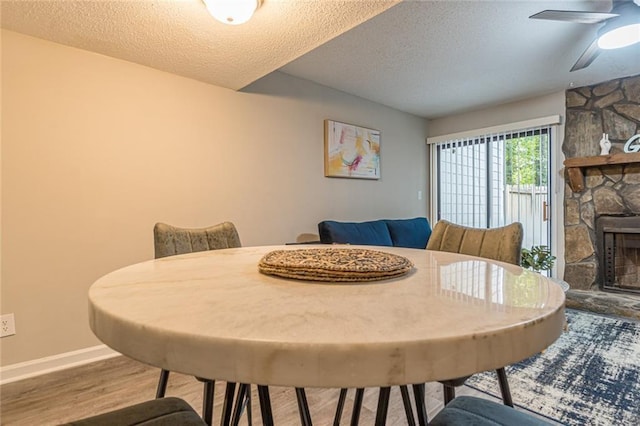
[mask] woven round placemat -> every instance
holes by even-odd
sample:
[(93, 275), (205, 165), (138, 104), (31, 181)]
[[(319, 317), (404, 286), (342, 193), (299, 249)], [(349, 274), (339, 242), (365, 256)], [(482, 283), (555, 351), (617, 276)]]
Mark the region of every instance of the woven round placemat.
[(285, 250), (278, 250), (267, 253), (260, 261), (258, 267), (261, 273), (288, 278), (316, 281), (329, 281), (352, 282), (381, 280), (400, 276), (409, 272), (413, 267), (413, 263), (405, 257), (375, 250), (352, 248), (311, 248), (309, 249)]

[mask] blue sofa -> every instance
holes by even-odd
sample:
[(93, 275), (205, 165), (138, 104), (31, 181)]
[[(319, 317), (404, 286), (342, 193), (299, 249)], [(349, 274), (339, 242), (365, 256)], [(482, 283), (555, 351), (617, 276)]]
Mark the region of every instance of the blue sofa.
[(364, 222), (353, 222), (323, 221), (318, 224), (319, 235), (321, 243), (389, 246), (425, 249), (432, 231), (428, 220), (423, 217), (409, 219), (380, 220)]

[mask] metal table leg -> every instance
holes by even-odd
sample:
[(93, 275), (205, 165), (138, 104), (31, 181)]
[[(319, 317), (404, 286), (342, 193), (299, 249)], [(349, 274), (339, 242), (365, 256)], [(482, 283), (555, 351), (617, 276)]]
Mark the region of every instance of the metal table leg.
[(340, 422), (346, 399), (348, 389), (344, 388), (341, 388), (339, 398), (334, 419), (333, 426), (340, 426)]
[(391, 387), (382, 387), (379, 391), (379, 395), (375, 424), (377, 426), (385, 426), (388, 410), (390, 394)]
[(358, 426), (360, 413), (361, 411), (363, 399), (364, 389), (359, 387), (356, 391), (356, 396), (355, 396), (353, 408), (351, 420), (351, 426)]
[(416, 426), (415, 419), (413, 413), (410, 396), (408, 388), (406, 385), (401, 385), (400, 388), (403, 403), (406, 415), (407, 421), (407, 426)]
[(427, 426), (428, 420), (425, 403), (425, 384), (414, 384), (413, 387), (415, 401), (417, 414), (418, 418), (418, 424), (421, 426)]
[(262, 417), (263, 426), (272, 426), (274, 425), (272, 412), (271, 407), (269, 394), (267, 386), (258, 385), (258, 392), (259, 398)]
[(299, 412), (302, 426), (312, 426), (312, 422), (309, 408), (304, 388), (296, 388), (296, 394), (298, 405)]
[(222, 409), (221, 422), (221, 426), (229, 426), (230, 424), (233, 406), (233, 401), (235, 393), (236, 383), (232, 382), (227, 382), (225, 392), (225, 396)]

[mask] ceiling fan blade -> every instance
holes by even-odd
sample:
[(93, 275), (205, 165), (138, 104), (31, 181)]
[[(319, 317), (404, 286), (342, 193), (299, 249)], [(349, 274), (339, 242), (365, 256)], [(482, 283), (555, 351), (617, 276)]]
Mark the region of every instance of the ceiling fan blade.
[(601, 50), (597, 44), (597, 37), (590, 45), (582, 54), (570, 70), (571, 72), (579, 70), (585, 68), (591, 64), (596, 58), (600, 54)]
[(537, 19), (561, 21), (576, 23), (594, 24), (603, 22), (619, 15), (615, 13), (596, 12), (578, 11), (550, 10), (545, 10), (530, 16), (531, 19)]

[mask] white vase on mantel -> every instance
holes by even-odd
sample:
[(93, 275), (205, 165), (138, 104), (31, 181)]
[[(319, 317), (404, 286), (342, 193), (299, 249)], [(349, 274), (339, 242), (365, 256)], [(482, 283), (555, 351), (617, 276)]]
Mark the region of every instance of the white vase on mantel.
[(599, 143), (601, 148), (601, 152), (600, 155), (609, 155), (610, 150), (611, 146), (611, 142), (610, 142), (608, 134), (604, 133), (603, 134), (602, 138)]

